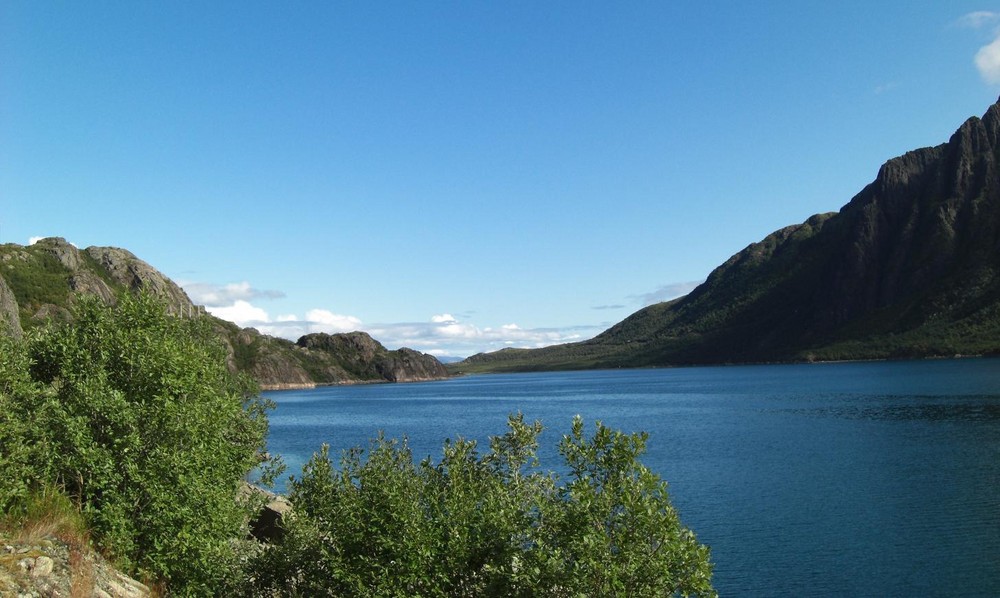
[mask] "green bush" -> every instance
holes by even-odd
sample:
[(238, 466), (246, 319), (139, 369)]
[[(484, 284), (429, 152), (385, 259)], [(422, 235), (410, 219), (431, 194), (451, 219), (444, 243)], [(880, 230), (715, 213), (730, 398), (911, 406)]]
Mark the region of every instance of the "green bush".
[(249, 511), (238, 499), (239, 483), (259, 463), (267, 433), (266, 407), (251, 382), (231, 375), (225, 367), (225, 350), (212, 336), (207, 321), (170, 317), (164, 305), (146, 293), (135, 296), (122, 293), (113, 308), (85, 296), (77, 302), (72, 323), (29, 333), (23, 348), (7, 344), (0, 365), (0, 436), (3, 495), (7, 503), (43, 482), (62, 488), (79, 506), (100, 546), (125, 567), (167, 582), (175, 592), (193, 594), (213, 594), (233, 567), (233, 539), (241, 537)]
[(290, 498), (295, 506), (282, 546), (266, 550), (248, 564), (246, 593), (263, 595), (444, 596), (634, 596), (713, 595), (709, 553), (681, 523), (668, 498), (665, 483), (638, 462), (647, 437), (614, 432), (598, 423), (593, 438), (585, 438), (580, 418), (559, 445), (568, 472), (564, 481), (556, 474), (538, 472), (535, 456), (541, 424), (528, 425), (520, 415), (510, 417), (508, 433), (491, 439), (490, 452), (480, 457), (473, 441), (446, 442), (440, 462), (415, 464), (406, 443), (379, 437), (371, 443), (366, 459), (359, 447), (345, 452), (335, 469), (326, 446), (307, 463), (300, 478), (292, 481)]
[(0, 335), (0, 473), (0, 513), (10, 513), (13, 508), (26, 500), (33, 491), (41, 487), (51, 476), (52, 451), (48, 445), (51, 434), (47, 433), (42, 423), (48, 419), (52, 403), (45, 389), (31, 379), (29, 372), (30, 361), (25, 345), (13, 338)]

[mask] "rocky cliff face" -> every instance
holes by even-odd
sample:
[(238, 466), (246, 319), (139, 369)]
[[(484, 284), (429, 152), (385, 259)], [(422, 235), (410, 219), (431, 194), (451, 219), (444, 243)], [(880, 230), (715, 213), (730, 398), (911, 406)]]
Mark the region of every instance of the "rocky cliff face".
[(359, 332), (332, 335), (320, 333), (303, 336), (296, 343), (262, 334), (253, 329), (240, 329), (231, 323), (215, 320), (220, 337), (230, 346), (230, 361), (232, 369), (247, 372), (267, 390), (303, 388), (326, 385), (383, 382), (409, 382), (442, 379), (448, 377), (448, 372), (434, 357), (408, 349), (389, 350), (365, 333)]
[(20, 339), (23, 333), (21, 325), (18, 305), (15, 296), (1, 275), (0, 278), (0, 334), (7, 334)]
[(712, 272), (705, 283), (682, 299), (645, 308), (588, 342), (533, 351), (480, 356), (474, 361), (484, 365), (494, 360), (506, 369), (772, 361), (778, 360), (871, 358), (1000, 353), (1000, 103), (989, 108), (982, 118), (969, 118), (945, 144), (909, 152), (882, 165), (876, 178), (837, 213), (817, 215), (798, 225), (783, 228), (742, 250)]
[(317, 381), (323, 383), (338, 383), (344, 376), (361, 380), (382, 380), (394, 382), (422, 381), (445, 378), (448, 374), (443, 365), (434, 357), (406, 348), (390, 351), (365, 332), (328, 335), (323, 333), (306, 335), (299, 339), (297, 346), (317, 356), (328, 364)]
[(107, 274), (114, 283), (133, 291), (137, 291), (143, 288), (166, 301), (176, 313), (190, 313), (194, 306), (185, 292), (173, 281), (142, 260), (126, 250), (112, 247), (88, 247), (86, 251), (87, 256), (94, 260)]
[(23, 326), (53, 318), (65, 318), (69, 307), (77, 294), (93, 295), (108, 303), (114, 301), (116, 292), (124, 289), (134, 291), (144, 288), (167, 303), (173, 313), (191, 313), (193, 304), (181, 288), (161, 273), (129, 252), (121, 249), (101, 247), (91, 247), (82, 251), (61, 238), (45, 238), (29, 246), (10, 244), (0, 246), (0, 273), (5, 279), (18, 305), (19, 320)]

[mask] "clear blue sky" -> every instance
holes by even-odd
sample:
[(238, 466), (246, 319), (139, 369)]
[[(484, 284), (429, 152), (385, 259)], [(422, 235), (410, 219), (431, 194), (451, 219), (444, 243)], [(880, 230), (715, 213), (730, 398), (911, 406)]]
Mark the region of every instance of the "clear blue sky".
[(239, 323), (293, 339), (303, 331), (365, 329), (386, 344), (457, 356), (509, 346), (532, 346), (590, 337), (651, 302), (683, 293), (731, 255), (781, 227), (839, 208), (875, 176), (881, 163), (908, 150), (944, 142), (967, 117), (984, 113), (1000, 91), (1000, 6), (976, 2), (691, 2), (231, 2), (4, 2), (0, 9), (0, 242), (29, 243), (33, 237), (61, 236), (79, 246), (123, 246), (185, 286), (194, 300)]

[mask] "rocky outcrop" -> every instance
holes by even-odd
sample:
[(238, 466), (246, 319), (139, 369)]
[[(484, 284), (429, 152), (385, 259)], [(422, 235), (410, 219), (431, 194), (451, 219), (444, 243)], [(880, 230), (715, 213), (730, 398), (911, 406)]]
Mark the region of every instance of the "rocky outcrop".
[(444, 378), (449, 375), (443, 366), (435, 357), (406, 348), (390, 351), (366, 333), (362, 332), (335, 334), (316, 333), (301, 337), (295, 345), (305, 350), (312, 365), (312, 370), (317, 383), (326, 384), (343, 383), (347, 381), (378, 381), (401, 382), (424, 381)]
[(283, 521), (292, 513), (292, 505), (287, 498), (243, 481), (240, 491), (242, 496), (249, 498), (261, 506), (257, 513), (248, 524), (251, 536), (260, 542), (273, 544), (281, 540), (284, 534)]
[(100, 266), (115, 283), (133, 291), (145, 288), (154, 295), (166, 301), (175, 313), (191, 313), (194, 307), (188, 296), (180, 286), (151, 266), (126, 250), (112, 247), (88, 247), (85, 253)]
[(82, 596), (101, 598), (144, 598), (152, 595), (148, 587), (118, 570), (90, 548), (70, 545), (55, 535), (51, 535), (26, 544), (20, 543), (0, 537), (0, 596), (38, 596), (59, 597)]
[(19, 308), (15, 296), (2, 276), (0, 276), (0, 334), (5, 334), (20, 338), (23, 333), (20, 321)]
[(283, 390), (315, 387), (316, 382), (304, 366), (302, 356), (298, 355), (301, 351), (290, 341), (261, 334), (255, 329), (250, 328), (240, 329), (231, 324), (219, 322), (220, 335), (230, 348), (229, 357), (231, 370), (247, 372), (266, 390)]
[(194, 307), (182, 288), (161, 273), (129, 252), (121, 249), (104, 247), (91, 247), (82, 251), (59, 236), (40, 240), (29, 246), (10, 244), (0, 246), (0, 275), (5, 277), (8, 290), (17, 299), (19, 319), (22, 325), (55, 317), (64, 320), (75, 297), (79, 295), (95, 296), (107, 303), (114, 302), (116, 293), (122, 290), (136, 291), (143, 288), (165, 301), (173, 313), (193, 313)]

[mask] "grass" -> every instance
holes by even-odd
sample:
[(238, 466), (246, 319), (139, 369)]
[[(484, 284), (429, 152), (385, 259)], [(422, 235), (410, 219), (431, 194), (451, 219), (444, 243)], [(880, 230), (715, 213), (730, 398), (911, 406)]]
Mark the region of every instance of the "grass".
[(22, 544), (36, 544), (50, 537), (54, 537), (73, 547), (81, 548), (90, 547), (88, 527), (83, 517), (69, 497), (56, 489), (45, 488), (30, 495), (18, 508), (14, 508), (0, 520), (0, 532), (11, 541)]
[[(88, 527), (82, 515), (66, 495), (52, 488), (46, 488), (32, 494), (17, 508), (13, 509), (0, 520), (0, 534), (7, 543), (32, 546), (50, 546), (53, 538), (65, 544), (69, 552), (69, 562), (71, 582), (70, 597), (92, 597), (95, 584), (95, 574), (92, 560), (85, 557), (91, 549)], [(11, 573), (15, 573), (21, 559), (47, 556), (43, 550), (33, 549), (25, 553), (0, 555), (0, 565)]]
[[(0, 544), (7, 544), (37, 547), (25, 552), (13, 554), (0, 554), (0, 568), (15, 576), (19, 570), (19, 560), (47, 555), (44, 548), (53, 546), (54, 541), (64, 544), (69, 552), (68, 562), (70, 575), (70, 598), (91, 598), (94, 594), (98, 576), (95, 566), (94, 549), (91, 543), (89, 528), (85, 519), (69, 497), (56, 488), (46, 488), (35, 492), (14, 508), (0, 517)], [(161, 580), (141, 579), (149, 589), (151, 598), (159, 598), (167, 595), (166, 584)]]

